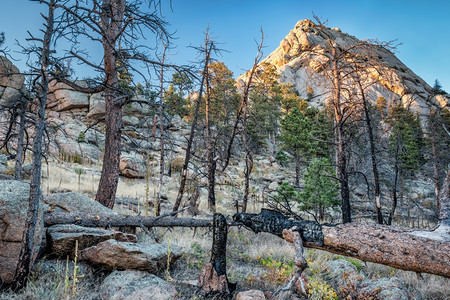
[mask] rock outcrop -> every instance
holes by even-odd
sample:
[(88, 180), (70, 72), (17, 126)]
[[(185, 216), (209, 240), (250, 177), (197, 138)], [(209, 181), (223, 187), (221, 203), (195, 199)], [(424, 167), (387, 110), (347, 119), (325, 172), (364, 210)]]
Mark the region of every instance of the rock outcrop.
[[(0, 183), (0, 283), (11, 283), (13, 278), (18, 261), (27, 214), (28, 208), (30, 185), (26, 182), (11, 180), (2, 180)], [(36, 258), (41, 242), (44, 229), (42, 203), (39, 207), (38, 219), (34, 239), (34, 245), (32, 261)]]

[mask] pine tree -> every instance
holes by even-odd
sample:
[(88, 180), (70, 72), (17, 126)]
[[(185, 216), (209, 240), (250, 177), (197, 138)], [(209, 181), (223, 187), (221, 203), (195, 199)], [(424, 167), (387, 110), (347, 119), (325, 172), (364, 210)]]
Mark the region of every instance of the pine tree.
[(325, 216), (325, 209), (330, 208), (336, 209), (339, 206), (340, 202), (338, 198), (338, 186), (335, 179), (332, 177), (333, 173), (333, 168), (327, 158), (314, 158), (308, 166), (304, 178), (305, 182), (303, 191), (299, 193), (298, 197), (299, 201), (299, 209), (303, 211), (314, 211), (315, 215), (318, 215), (321, 220), (323, 220)]
[(419, 117), (410, 111), (401, 106), (401, 105), (391, 107), (388, 117), (388, 122), (392, 128), (389, 140), (389, 147), (392, 154), (394, 166), (394, 174), (392, 190), (393, 198), (392, 206), (388, 220), (388, 225), (392, 224), (393, 217), (398, 203), (397, 194), (398, 181), (402, 179), (406, 175), (406, 171), (416, 171), (424, 161), (423, 159), (422, 148), (424, 144), (422, 131), (420, 123)]

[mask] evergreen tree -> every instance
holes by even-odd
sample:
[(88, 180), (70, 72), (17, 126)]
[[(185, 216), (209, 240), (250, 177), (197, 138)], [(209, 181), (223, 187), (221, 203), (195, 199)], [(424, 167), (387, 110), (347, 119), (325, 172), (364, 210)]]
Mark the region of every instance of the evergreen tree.
[(188, 115), (189, 110), (187, 104), (188, 106), (188, 100), (184, 98), (180, 90), (177, 89), (174, 84), (170, 84), (168, 88), (164, 93), (164, 99), (166, 107), (166, 110), (171, 114), (176, 114), (182, 117)]
[(424, 145), (423, 134), (419, 118), (416, 114), (404, 108), (400, 105), (391, 108), (388, 123), (393, 127), (389, 139), (389, 148), (393, 154), (398, 146), (398, 156), (399, 164), (402, 169), (414, 171), (417, 170), (424, 161), (422, 150)]
[(402, 179), (406, 175), (406, 171), (414, 171), (418, 169), (423, 162), (422, 148), (424, 144), (422, 131), (420, 123), (419, 117), (410, 111), (400, 105), (391, 107), (388, 117), (388, 122), (392, 128), (389, 138), (389, 148), (392, 154), (394, 166), (394, 174), (392, 190), (392, 206), (388, 220), (388, 224), (391, 225), (398, 201), (397, 196), (398, 181)]
[(249, 111), (246, 129), (248, 138), (253, 146), (255, 150), (261, 149), (265, 142), (265, 140), (268, 136), (276, 134), (278, 129), (278, 123), (281, 116), (280, 105), (280, 100), (282, 99), (281, 92), (278, 82), (279, 77), (274, 66), (263, 62), (258, 70), (254, 80), (255, 83), (249, 97), (250, 99)]
[[(300, 172), (300, 161), (302, 157), (306, 162), (314, 157), (329, 157), (331, 149), (327, 142), (330, 138), (332, 134), (332, 126), (331, 121), (326, 116), (326, 114), (313, 107), (309, 107), (307, 103), (302, 105), (303, 111), (295, 106), (281, 121), (281, 132), (280, 139), (283, 144), (283, 148), (294, 156), (296, 167), (296, 177), (295, 182), (298, 187)], [(302, 104), (305, 102), (301, 101), (298, 103)]]
[(336, 209), (340, 204), (338, 197), (338, 186), (335, 179), (332, 177), (333, 173), (333, 168), (330, 164), (330, 161), (326, 158), (314, 158), (308, 166), (304, 177), (305, 183), (303, 191), (299, 193), (298, 197), (300, 210), (305, 211), (313, 211), (316, 216), (318, 215), (321, 220), (323, 220), (325, 215), (325, 210), (328, 208)]
[(447, 94), (446, 91), (443, 90), (441, 85), (437, 79), (435, 81), (432, 89), (433, 93), (437, 95), (442, 94)]

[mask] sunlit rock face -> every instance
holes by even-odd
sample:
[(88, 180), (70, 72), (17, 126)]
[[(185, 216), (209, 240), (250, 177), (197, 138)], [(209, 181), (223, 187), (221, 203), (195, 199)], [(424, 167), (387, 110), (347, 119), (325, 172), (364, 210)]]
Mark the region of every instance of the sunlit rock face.
[[(434, 96), (431, 87), (405, 65), (386, 47), (378, 46), (369, 51), (360, 45), (365, 42), (343, 32), (338, 28), (322, 27), (307, 19), (298, 22), (295, 26), (280, 43), (280, 46), (261, 62), (275, 66), (280, 76), (280, 82), (293, 84), (303, 99), (311, 98), (311, 90), (314, 94), (310, 101), (312, 105), (317, 106), (323, 105), (331, 96), (331, 87), (330, 80), (326, 78), (324, 70), (328, 69), (331, 50), (330, 39), (332, 43), (336, 43), (341, 51), (350, 50), (362, 56), (371, 56), (374, 66), (365, 65), (362, 75), (362, 82), (365, 89), (366, 98), (374, 103), (380, 97), (384, 97), (387, 101), (387, 106), (400, 103), (423, 115), (429, 114), (430, 110), (436, 107), (449, 107), (449, 98), (441, 95)], [(243, 75), (238, 78), (238, 85), (242, 85), (247, 75)], [(352, 86), (352, 79), (348, 78), (345, 83), (348, 86)], [(340, 63), (347, 63), (344, 58)]]

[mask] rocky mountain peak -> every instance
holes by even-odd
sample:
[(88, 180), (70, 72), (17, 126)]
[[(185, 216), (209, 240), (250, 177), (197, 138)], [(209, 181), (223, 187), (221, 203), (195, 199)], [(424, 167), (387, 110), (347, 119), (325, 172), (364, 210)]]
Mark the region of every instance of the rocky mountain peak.
[[(323, 104), (330, 96), (331, 87), (323, 72), (326, 54), (331, 52), (331, 43), (335, 43), (342, 52), (348, 49), (365, 54), (366, 48), (356, 46), (365, 42), (370, 43), (372, 41), (363, 41), (349, 34), (343, 32), (338, 28), (331, 28), (316, 24), (308, 19), (299, 21), (280, 43), (280, 46), (261, 62), (275, 66), (279, 73), (281, 82), (294, 84), (301, 97), (306, 98), (312, 87), (315, 97), (311, 103), (316, 106)], [(366, 97), (374, 102), (380, 97), (386, 98), (388, 105), (400, 103), (423, 115), (427, 115), (431, 108), (449, 106), (448, 97), (433, 95), (432, 89), (428, 84), (405, 65), (386, 47), (378, 44), (371, 49), (371, 56), (378, 67), (366, 67), (364, 83), (366, 87)], [(237, 79), (244, 80), (246, 74)], [(346, 83), (351, 85), (351, 79)]]

